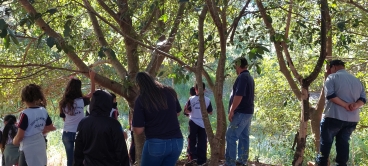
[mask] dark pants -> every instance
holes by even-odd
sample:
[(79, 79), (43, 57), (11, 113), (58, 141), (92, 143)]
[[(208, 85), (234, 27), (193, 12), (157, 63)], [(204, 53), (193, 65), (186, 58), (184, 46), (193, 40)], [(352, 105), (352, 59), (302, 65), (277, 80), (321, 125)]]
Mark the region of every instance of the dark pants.
[(19, 159), (18, 166), (27, 166), (27, 165), (24, 153), (23, 151), (20, 151)]
[(317, 164), (320, 166), (327, 166), (328, 164), (328, 160), (330, 152), (334, 138), (336, 138), (336, 151), (337, 155), (335, 160), (338, 166), (346, 166), (349, 158), (349, 143), (350, 137), (352, 133), (355, 129), (357, 124), (357, 122), (347, 122), (332, 118), (324, 118), (323, 120), (322, 118), (320, 129), (321, 129), (320, 144), (320, 152), (317, 157)]
[(131, 164), (134, 164), (135, 162), (135, 144), (134, 140), (133, 131), (131, 131), (131, 143), (129, 151), (129, 155)]
[(191, 120), (189, 122), (189, 126), (190, 130), (189, 131), (188, 142), (189, 146), (188, 147), (189, 159), (192, 160), (196, 159), (197, 160), (197, 164), (200, 165), (206, 163), (207, 159), (206, 157), (207, 151), (207, 137), (205, 129), (201, 127), (196, 124)]

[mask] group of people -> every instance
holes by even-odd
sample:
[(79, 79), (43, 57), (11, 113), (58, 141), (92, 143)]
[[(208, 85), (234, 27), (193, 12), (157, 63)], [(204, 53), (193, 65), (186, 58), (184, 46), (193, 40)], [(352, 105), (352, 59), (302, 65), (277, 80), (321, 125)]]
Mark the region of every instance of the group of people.
[[(82, 84), (80, 80), (73, 78), (69, 81), (59, 105), (60, 116), (64, 121), (62, 139), (66, 153), (68, 166), (96, 165), (127, 166), (132, 162), (133, 155), (129, 158), (126, 142), (126, 134), (117, 119), (118, 115), (116, 96), (112, 93), (102, 90), (96, 90), (94, 81), (95, 73), (90, 70), (91, 92), (86, 95), (82, 95)], [(131, 123), (133, 132), (138, 135), (145, 133), (146, 140), (144, 144), (141, 159), (141, 166), (175, 166), (183, 148), (183, 137), (178, 118), (182, 110), (177, 94), (173, 88), (162, 84), (154, 79), (148, 72), (138, 72), (135, 80), (140, 92), (135, 101), (133, 118)], [(340, 165), (346, 165), (349, 154), (349, 139), (359, 120), (359, 108), (366, 103), (366, 95), (363, 85), (357, 78), (345, 71), (344, 64), (341, 60), (334, 60), (329, 63), (328, 76), (325, 83), (326, 106), (321, 126), (320, 152), (317, 157), (317, 165), (326, 166), (334, 137), (336, 140), (336, 146), (337, 156), (335, 161)], [(38, 166), (47, 165), (46, 148), (46, 136), (48, 132), (56, 130), (46, 110), (46, 100), (40, 86), (31, 84), (22, 89), (21, 98), (27, 107), (21, 113), (18, 124), (15, 115), (8, 115), (4, 117), (4, 127), (1, 134), (0, 146), (3, 153), (3, 165), (8, 166), (16, 165), (23, 166)], [(239, 57), (232, 62), (238, 76), (237, 76), (230, 95), (228, 115), (229, 125), (226, 132), (226, 139), (225, 166), (231, 166), (247, 165), (249, 150), (249, 136), (251, 121), (254, 111), (254, 80), (247, 69), (248, 63), (244, 57)], [(191, 95), (184, 107), (183, 114), (189, 117), (188, 158), (186, 165), (205, 165), (207, 161), (207, 136), (201, 110), (199, 92), (200, 86), (205, 90), (205, 83), (196, 85), (189, 90)], [(207, 113), (212, 115), (213, 109), (210, 99), (205, 96), (204, 101)], [(90, 107), (84, 112), (86, 105)]]

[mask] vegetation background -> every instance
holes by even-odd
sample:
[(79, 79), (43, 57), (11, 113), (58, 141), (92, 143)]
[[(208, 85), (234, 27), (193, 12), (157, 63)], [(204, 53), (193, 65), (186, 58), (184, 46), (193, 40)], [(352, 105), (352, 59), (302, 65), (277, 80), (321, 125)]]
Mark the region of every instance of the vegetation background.
[[(121, 116), (119, 120), (125, 129), (129, 129), (128, 116), (132, 110), (137, 91), (134, 81), (135, 74), (139, 71), (146, 71), (152, 74), (161, 82), (174, 87), (178, 93), (182, 108), (189, 96), (189, 89), (196, 81), (204, 81), (207, 85), (205, 95), (211, 98), (216, 114), (204, 118), (209, 139), (208, 157), (214, 160), (223, 158), (224, 136), (230, 90), (236, 75), (230, 64), (236, 57), (243, 56), (249, 60), (251, 73), (256, 83), (256, 109), (252, 123), (251, 134), (250, 160), (277, 165), (306, 165), (306, 161), (312, 161), (317, 151), (318, 137), (318, 126), (323, 107), (324, 99), (322, 90), (324, 79), (326, 60), (341, 59), (348, 63), (346, 69), (362, 80), (363, 84), (367, 87), (368, 17), (368, 3), (364, 0), (245, 0), (149, 0), (145, 1), (129, 0), (56, 0), (52, 1), (40, 0), (0, 0), (0, 91), (0, 117), (10, 114), (18, 115), (24, 106), (20, 101), (20, 89), (30, 83), (41, 84), (48, 99), (47, 109), (58, 130), (48, 135), (48, 155), (50, 165), (65, 165), (65, 152), (61, 140), (62, 121), (58, 116), (58, 104), (69, 77), (76, 76), (82, 80), (84, 94), (89, 92), (88, 69), (97, 71), (96, 81), (99, 86), (117, 94)], [(368, 161), (368, 146), (367, 133), (368, 123), (367, 108), (363, 107), (359, 124), (351, 139), (351, 149), (349, 165), (366, 165)], [(179, 115), (183, 135), (188, 136), (187, 117)], [(307, 87), (303, 81), (313, 74), (316, 78)], [(301, 93), (305, 90), (310, 98), (302, 101)], [(141, 147), (144, 139), (137, 137), (137, 147)], [(185, 159), (185, 147), (180, 158)], [(331, 162), (335, 156), (332, 148)], [(306, 137), (305, 145), (301, 140)], [(296, 136), (297, 132), (304, 133)]]

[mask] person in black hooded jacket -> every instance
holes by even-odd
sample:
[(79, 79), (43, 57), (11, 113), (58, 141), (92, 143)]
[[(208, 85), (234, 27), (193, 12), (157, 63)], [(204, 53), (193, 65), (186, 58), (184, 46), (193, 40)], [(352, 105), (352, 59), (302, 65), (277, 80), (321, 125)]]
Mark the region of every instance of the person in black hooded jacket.
[(74, 161), (73, 166), (87, 166), (91, 165), (96, 166), (129, 166), (129, 159), (128, 155), (127, 148), (121, 126), (119, 122), (115, 119), (109, 117), (109, 114), (112, 108), (112, 97), (110, 93), (101, 90), (97, 90), (93, 94), (90, 105), (90, 115), (81, 120), (78, 126), (77, 130), (77, 134), (75, 142)]

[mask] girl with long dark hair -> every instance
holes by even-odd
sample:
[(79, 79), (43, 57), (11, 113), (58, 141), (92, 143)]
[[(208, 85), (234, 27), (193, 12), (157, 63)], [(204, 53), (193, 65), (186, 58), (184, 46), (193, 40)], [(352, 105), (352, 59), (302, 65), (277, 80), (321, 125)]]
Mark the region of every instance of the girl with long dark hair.
[(91, 91), (89, 95), (83, 97), (82, 90), (82, 82), (78, 79), (72, 78), (68, 83), (61, 101), (59, 103), (60, 117), (62, 117), (64, 121), (64, 125), (63, 129), (62, 140), (66, 151), (67, 161), (67, 166), (72, 166), (73, 163), (74, 147), (76, 133), (79, 122), (84, 118), (84, 107), (90, 103), (89, 99), (91, 94), (95, 91), (95, 85), (94, 81), (95, 73), (91, 70), (89, 74), (91, 82)]
[(3, 134), (1, 140), (1, 144), (0, 144), (3, 154), (3, 162), (5, 166), (10, 166), (15, 165), (18, 163), (19, 157), (19, 146), (13, 144), (13, 138), (14, 138), (16, 134), (18, 129), (16, 125), (15, 126), (16, 121), (16, 117), (13, 115), (6, 115), (4, 118), (4, 125)]
[(165, 86), (158, 82), (146, 72), (139, 72), (136, 76), (136, 82), (139, 88), (140, 93), (135, 102), (133, 118), (133, 129), (136, 134), (140, 134), (144, 132), (146, 136), (146, 141), (145, 141), (141, 159), (141, 166), (149, 166), (153, 165), (158, 166), (174, 166), (176, 163), (181, 153), (183, 146), (183, 137), (180, 129), (179, 122), (177, 117), (180, 113), (181, 109), (175, 90), (171, 87)]
[(44, 139), (43, 134), (57, 129), (53, 126), (52, 121), (47, 112), (45, 108), (46, 104), (46, 100), (42, 91), (41, 87), (35, 84), (30, 84), (22, 89), (21, 96), (22, 101), (26, 104), (27, 108), (22, 111), (18, 125), (18, 131), (16, 135), (13, 140), (14, 145), (19, 145), (20, 153), (18, 165), (20, 166), (24, 166), (28, 165), (33, 166), (35, 165), (40, 166), (45, 166), (47, 163), (46, 148), (46, 144)]

